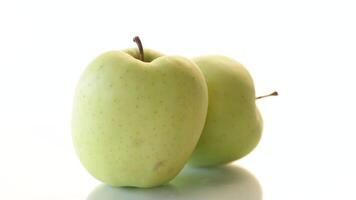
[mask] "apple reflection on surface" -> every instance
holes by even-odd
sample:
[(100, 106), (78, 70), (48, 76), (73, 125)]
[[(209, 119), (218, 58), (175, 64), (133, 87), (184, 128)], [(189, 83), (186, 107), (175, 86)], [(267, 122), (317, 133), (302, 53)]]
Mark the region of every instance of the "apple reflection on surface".
[(131, 188), (116, 188), (103, 184), (100, 185), (93, 190), (88, 196), (87, 200), (129, 200), (158, 200), (162, 199), (177, 200), (185, 199), (196, 200), (204, 199), (205, 200), (214, 199), (228, 200), (232, 199), (247, 200), (262, 200), (262, 189), (257, 179), (248, 171), (238, 166), (228, 165), (230, 166), (225, 166), (210, 168), (194, 168), (186, 166), (178, 176), (168, 184), (164, 186), (149, 189)]

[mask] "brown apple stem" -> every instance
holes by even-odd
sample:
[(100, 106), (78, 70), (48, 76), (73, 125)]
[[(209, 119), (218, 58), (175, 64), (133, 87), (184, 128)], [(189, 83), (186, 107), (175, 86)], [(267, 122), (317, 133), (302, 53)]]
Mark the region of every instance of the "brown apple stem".
[(278, 96), (278, 93), (279, 92), (275, 91), (270, 94), (257, 97), (256, 96), (256, 100), (259, 99), (271, 96)]
[(133, 39), (133, 40), (137, 45), (139, 50), (140, 56), (140, 60), (144, 62), (144, 53), (142, 43), (139, 37), (137, 36), (136, 35)]

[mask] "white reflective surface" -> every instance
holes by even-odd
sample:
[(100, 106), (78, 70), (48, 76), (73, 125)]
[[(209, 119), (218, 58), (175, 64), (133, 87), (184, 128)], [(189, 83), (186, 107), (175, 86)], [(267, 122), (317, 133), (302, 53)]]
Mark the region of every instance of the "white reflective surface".
[(102, 184), (95, 188), (88, 197), (87, 200), (124, 200), (128, 199), (133, 200), (158, 200), (162, 199), (177, 200), (189, 199), (190, 200), (205, 200), (228, 199), (251, 200), (262, 200), (262, 189), (257, 179), (253, 175), (243, 168), (235, 166), (226, 166), (217, 168), (197, 169), (186, 167), (169, 185), (151, 189), (125, 188), (115, 188)]

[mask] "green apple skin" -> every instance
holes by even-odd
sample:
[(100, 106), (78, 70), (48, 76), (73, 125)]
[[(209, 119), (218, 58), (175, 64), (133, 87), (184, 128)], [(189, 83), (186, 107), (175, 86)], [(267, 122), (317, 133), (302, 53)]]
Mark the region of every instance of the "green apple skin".
[(78, 84), (74, 100), (74, 105), (72, 117), (72, 136), (76, 152), (81, 162), (90, 173), (99, 180), (113, 186), (153, 187), (167, 183), (176, 176), (187, 162), (198, 141), (205, 123), (208, 104), (207, 88), (204, 76), (198, 67), (191, 60), (177, 56), (163, 56), (159, 53), (145, 48), (145, 62), (138, 60), (138, 50), (128, 49), (124, 51), (110, 51), (99, 56), (91, 62), (82, 75)]
[(241, 64), (234, 60), (227, 57), (215, 55), (203, 56), (192, 59), (200, 68), (205, 76), (207, 82), (209, 99), (208, 112), (205, 126), (203, 132), (196, 148), (190, 160), (191, 165), (200, 167), (224, 164), (234, 161), (243, 157), (253, 150), (259, 142), (261, 135), (263, 126), (263, 122), (259, 111), (255, 103), (255, 92), (253, 80), (249, 73)]

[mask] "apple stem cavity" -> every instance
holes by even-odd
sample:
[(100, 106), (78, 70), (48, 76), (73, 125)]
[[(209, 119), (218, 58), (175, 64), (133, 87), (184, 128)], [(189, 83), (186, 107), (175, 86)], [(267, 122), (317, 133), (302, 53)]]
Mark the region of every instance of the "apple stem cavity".
[(276, 91), (275, 91), (270, 94), (256, 97), (256, 101), (258, 99), (260, 99), (271, 96), (278, 96), (278, 92)]
[(144, 53), (142, 43), (139, 37), (137, 36), (136, 35), (133, 39), (133, 40), (137, 45), (139, 50), (140, 56), (140, 60), (144, 62)]

